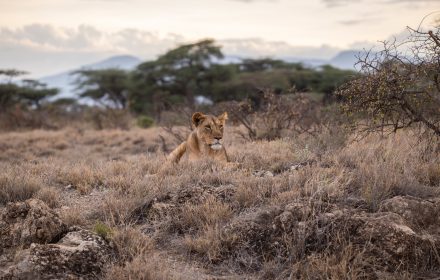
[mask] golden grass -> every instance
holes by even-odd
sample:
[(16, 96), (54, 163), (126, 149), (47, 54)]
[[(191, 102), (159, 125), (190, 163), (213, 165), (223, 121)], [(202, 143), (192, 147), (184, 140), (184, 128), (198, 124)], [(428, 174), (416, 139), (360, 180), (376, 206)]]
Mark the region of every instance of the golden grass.
[[(270, 279), (284, 274), (313, 279), (362, 278), (372, 271), (368, 270), (369, 258), (347, 244), (338, 255), (322, 252), (307, 255), (299, 240), (285, 235), (280, 256), (290, 249), (299, 260), (296, 264), (286, 263), (286, 258), (261, 256), (257, 257), (236, 244), (248, 240), (226, 235), (222, 228), (245, 215), (270, 207), (282, 207), (297, 201), (341, 201), (352, 196), (366, 202), (369, 211), (375, 212), (383, 200), (396, 195), (411, 195), (424, 198), (440, 196), (440, 159), (438, 152), (429, 147), (439, 144), (421, 139), (407, 130), (385, 137), (373, 135), (359, 141), (343, 141), (338, 134), (336, 140), (325, 134), (319, 139), (302, 137), (297, 139), (282, 139), (271, 141), (243, 142), (231, 133), (227, 140), (229, 157), (240, 166), (234, 169), (225, 169), (217, 163), (208, 160), (197, 163), (182, 163), (160, 176), (155, 175), (161, 167), (165, 159), (158, 136), (160, 129), (106, 130), (101, 131), (66, 129), (58, 131), (34, 131), (0, 134), (0, 207), (11, 201), (19, 201), (34, 197), (39, 198), (58, 211), (68, 225), (78, 225), (92, 228), (99, 220), (109, 226), (114, 232), (110, 238), (118, 252), (117, 262), (107, 270), (106, 279), (179, 279), (161, 260), (156, 251), (171, 252), (196, 261), (212, 271), (232, 271)], [(256, 176), (254, 171), (270, 171), (274, 176)], [(162, 206), (155, 217), (151, 208), (155, 202)], [(320, 215), (323, 210), (314, 204), (313, 215)], [(295, 164), (302, 164), (298, 170), (289, 170)], [(236, 264), (232, 258), (241, 258)]]
[(0, 205), (4, 205), (8, 202), (22, 201), (30, 198), (44, 187), (42, 179), (38, 176), (34, 176), (28, 171), (18, 170), (14, 168), (9, 166), (5, 166), (0, 172)]

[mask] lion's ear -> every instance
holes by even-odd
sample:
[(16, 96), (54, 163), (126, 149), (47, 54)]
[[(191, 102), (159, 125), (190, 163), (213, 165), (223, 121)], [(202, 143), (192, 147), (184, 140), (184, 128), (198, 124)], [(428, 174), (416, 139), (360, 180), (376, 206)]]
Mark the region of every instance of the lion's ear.
[(195, 127), (197, 127), (206, 117), (203, 113), (199, 112), (197, 112), (192, 115), (192, 122)]
[(225, 112), (219, 116), (218, 117), (218, 118), (221, 122), (226, 123), (224, 122), (228, 119), (228, 115), (227, 112)]

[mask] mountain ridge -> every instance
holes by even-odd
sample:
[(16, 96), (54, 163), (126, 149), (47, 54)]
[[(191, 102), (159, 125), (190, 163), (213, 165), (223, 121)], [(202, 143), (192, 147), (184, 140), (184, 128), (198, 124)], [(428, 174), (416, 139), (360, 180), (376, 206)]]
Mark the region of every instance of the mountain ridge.
[(91, 70), (98, 70), (112, 68), (117, 68), (125, 70), (130, 70), (135, 68), (142, 60), (137, 57), (130, 55), (119, 55), (117, 56), (113, 56), (95, 63), (91, 63), (77, 68), (73, 70), (69, 70), (40, 78), (39, 81), (46, 84), (49, 87), (54, 88), (58, 88), (60, 91), (60, 93), (52, 98), (52, 100), (55, 100), (63, 98), (77, 98), (75, 91), (75, 85), (72, 85), (77, 77), (74, 73), (75, 71), (88, 69)]

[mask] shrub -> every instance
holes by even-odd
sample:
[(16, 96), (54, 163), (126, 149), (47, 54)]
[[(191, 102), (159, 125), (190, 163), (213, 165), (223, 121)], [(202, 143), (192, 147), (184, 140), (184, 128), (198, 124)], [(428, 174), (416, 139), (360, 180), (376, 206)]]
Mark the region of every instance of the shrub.
[(321, 118), (321, 113), (322, 109), (318, 102), (312, 99), (309, 94), (293, 93), (280, 95), (275, 93), (271, 90), (266, 90), (258, 108), (255, 107), (250, 100), (239, 102), (228, 102), (219, 105), (219, 109), (225, 110), (229, 112), (231, 117), (231, 121), (239, 124), (244, 127), (246, 132), (241, 134), (242, 138), (253, 140), (262, 139), (269, 140), (301, 134), (316, 134), (322, 126), (323, 118)]
[(357, 63), (363, 75), (341, 87), (338, 94), (345, 101), (344, 108), (347, 114), (360, 114), (366, 117), (355, 125), (366, 132), (390, 130), (395, 132), (400, 129), (413, 126), (418, 124), (440, 138), (440, 110), (439, 112), (440, 84), (439, 80), (440, 74), (440, 29), (438, 26), (435, 31), (425, 32), (409, 29), (410, 35), (403, 43), (385, 42), (382, 50), (375, 53), (367, 52)]
[(131, 124), (132, 120), (130, 113), (126, 110), (122, 109), (114, 109), (108, 108), (104, 109), (100, 108), (91, 108), (85, 112), (84, 115), (85, 120), (93, 124), (94, 128), (98, 130), (110, 128), (113, 129), (117, 128), (118, 129), (129, 129)]
[(148, 116), (144, 115), (137, 117), (137, 125), (142, 128), (148, 128), (153, 126), (154, 124), (154, 119)]
[(112, 231), (110, 227), (103, 223), (98, 221), (95, 225), (93, 229), (98, 235), (105, 239), (108, 239), (112, 233)]

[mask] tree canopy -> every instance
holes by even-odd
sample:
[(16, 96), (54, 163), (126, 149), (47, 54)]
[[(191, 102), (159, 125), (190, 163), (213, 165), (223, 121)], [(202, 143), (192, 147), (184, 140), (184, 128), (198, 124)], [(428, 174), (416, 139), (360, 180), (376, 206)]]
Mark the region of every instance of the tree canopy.
[(196, 96), (203, 96), (215, 102), (221, 101), (250, 99), (256, 104), (260, 103), (264, 90), (270, 88), (277, 94), (282, 94), (293, 88), (301, 92), (315, 92), (325, 94), (326, 99), (330, 100), (335, 89), (354, 75), (352, 71), (337, 69), (328, 65), (317, 68), (306, 67), (300, 63), (292, 63), (276, 59), (267, 58), (257, 59), (244, 59), (238, 63), (227, 63), (219, 45), (212, 40), (203, 40), (195, 43), (182, 45), (168, 51), (154, 60), (150, 60), (140, 64), (132, 71), (125, 71), (118, 69), (94, 70), (81, 70), (74, 73), (78, 74), (77, 85), (81, 97), (89, 97), (101, 103), (117, 108), (128, 108), (134, 112), (160, 117), (161, 112), (179, 104), (191, 107), (196, 106)]
[(135, 72), (135, 79), (137, 79), (137, 85), (156, 92), (152, 94), (152, 99), (157, 99), (157, 95), (164, 97), (174, 96), (174, 100), (182, 99), (190, 106), (194, 105), (194, 96), (201, 95), (209, 96), (210, 90), (210, 86), (216, 81), (227, 80), (230, 76), (227, 68), (222, 66), (217, 63), (223, 56), (220, 47), (216, 45), (213, 40), (204, 40), (191, 44), (183, 45), (167, 52), (156, 60), (152, 61), (148, 61), (139, 65)]
[(58, 93), (58, 89), (52, 88), (47, 88), (46, 84), (30, 79), (25, 79), (20, 82), (18, 81), (14, 82), (13, 79), (22, 75), (28, 74), (27, 72), (14, 69), (9, 69), (1, 70), (0, 68), (0, 76), (4, 76), (5, 78), (0, 84), (0, 108), (5, 110), (15, 104), (19, 104), (37, 108), (41, 107), (41, 102), (49, 97), (56, 95)]
[(126, 108), (128, 103), (129, 87), (129, 73), (120, 69), (106, 69), (102, 70), (81, 70), (71, 73), (79, 75), (76, 82), (77, 84), (76, 90), (80, 91), (80, 97), (87, 97), (100, 102), (102, 105), (115, 107), (116, 108)]

